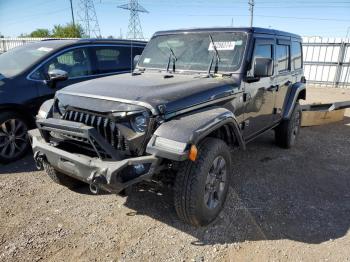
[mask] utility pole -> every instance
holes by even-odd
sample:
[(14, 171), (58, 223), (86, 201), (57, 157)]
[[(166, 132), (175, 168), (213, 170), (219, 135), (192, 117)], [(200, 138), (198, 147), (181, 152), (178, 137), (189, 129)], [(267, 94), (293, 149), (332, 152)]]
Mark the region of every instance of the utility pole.
[(248, 2), (249, 6), (250, 16), (250, 27), (253, 27), (253, 23), (254, 11), (254, 4), (255, 6), (254, 0), (249, 0)]
[(129, 0), (128, 4), (124, 4), (117, 7), (119, 8), (131, 11), (130, 12), (129, 22), (127, 36), (126, 38), (129, 39), (139, 40), (143, 40), (145, 39), (143, 35), (140, 19), (138, 13), (149, 13), (147, 10), (138, 3), (138, 0)]
[(73, 26), (75, 29), (75, 25), (74, 14), (72, 0), (70, 0), (70, 4), (71, 10), (72, 20)]

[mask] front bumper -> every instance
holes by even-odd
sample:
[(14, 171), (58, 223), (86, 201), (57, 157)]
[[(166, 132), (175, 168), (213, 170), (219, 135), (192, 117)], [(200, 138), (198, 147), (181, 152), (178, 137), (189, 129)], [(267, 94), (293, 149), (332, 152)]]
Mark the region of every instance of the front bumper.
[[(41, 135), (39, 129), (29, 131), (29, 133), (36, 162), (46, 161), (57, 170), (67, 175), (107, 191), (110, 192), (117, 193), (131, 185), (145, 180), (149, 180), (156, 170), (160, 159), (152, 155), (138, 157), (120, 160), (118, 161), (104, 161), (100, 159), (67, 152), (56, 147), (45, 141)], [(139, 168), (144, 167), (143, 171)], [(39, 167), (41, 163), (37, 163)]]

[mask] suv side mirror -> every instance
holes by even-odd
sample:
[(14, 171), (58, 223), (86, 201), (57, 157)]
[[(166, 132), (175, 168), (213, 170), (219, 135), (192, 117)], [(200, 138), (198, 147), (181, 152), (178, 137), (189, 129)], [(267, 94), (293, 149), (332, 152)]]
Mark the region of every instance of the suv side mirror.
[(136, 64), (137, 65), (139, 61), (141, 56), (140, 55), (136, 55), (133, 60), (133, 68), (136, 68)]
[(58, 69), (54, 69), (48, 72), (49, 80), (49, 81), (53, 83), (56, 82), (60, 81), (64, 81), (68, 79), (68, 73), (66, 71)]
[(254, 59), (254, 77), (267, 77), (272, 76), (273, 68), (273, 63), (272, 59), (268, 58), (262, 58), (258, 57)]

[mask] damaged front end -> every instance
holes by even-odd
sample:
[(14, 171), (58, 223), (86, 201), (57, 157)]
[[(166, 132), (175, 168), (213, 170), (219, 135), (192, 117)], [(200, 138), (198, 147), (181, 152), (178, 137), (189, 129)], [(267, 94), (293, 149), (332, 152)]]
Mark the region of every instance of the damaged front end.
[[(43, 105), (37, 120), (38, 129), (30, 131), (30, 135), (36, 163), (39, 168), (43, 166), (42, 161), (46, 161), (58, 171), (89, 184), (92, 192), (96, 192), (100, 189), (110, 192), (118, 193), (131, 185), (144, 180), (150, 180), (153, 174), (157, 172), (159, 165), (160, 159), (153, 155), (145, 155), (145, 148), (152, 135), (153, 130), (156, 126), (155, 119), (150, 111), (137, 105), (124, 105), (120, 103), (91, 99), (88, 104), (85, 98), (80, 97), (73, 103), (73, 97), (60, 100), (56, 99)], [(108, 108), (126, 109), (126, 111), (111, 110), (107, 112), (102, 109)], [(97, 102), (101, 110), (97, 111), (91, 110)], [(82, 108), (83, 103), (89, 105), (89, 110)]]

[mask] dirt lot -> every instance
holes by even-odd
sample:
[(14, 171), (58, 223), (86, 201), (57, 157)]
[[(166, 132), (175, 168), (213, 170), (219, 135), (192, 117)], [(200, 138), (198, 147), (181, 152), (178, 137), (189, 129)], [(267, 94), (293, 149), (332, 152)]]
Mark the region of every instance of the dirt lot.
[[(73, 192), (51, 182), (43, 172), (36, 171), (30, 156), (16, 163), (0, 167), (0, 261), (151, 261), (284, 261), (288, 260), (297, 261), (350, 261), (350, 114), (348, 110), (346, 119), (336, 124), (317, 127), (303, 128), (297, 146), (291, 150), (283, 150), (274, 145), (272, 132), (267, 133), (248, 145), (246, 152), (237, 153), (234, 157), (235, 164), (233, 181), (226, 207), (218, 219), (209, 227), (198, 229), (183, 224), (177, 219), (172, 203), (171, 192), (159, 189), (135, 190), (134, 194), (126, 198), (110, 194), (95, 196), (89, 194), (87, 187)], [(350, 100), (350, 90), (309, 89), (308, 101)]]

